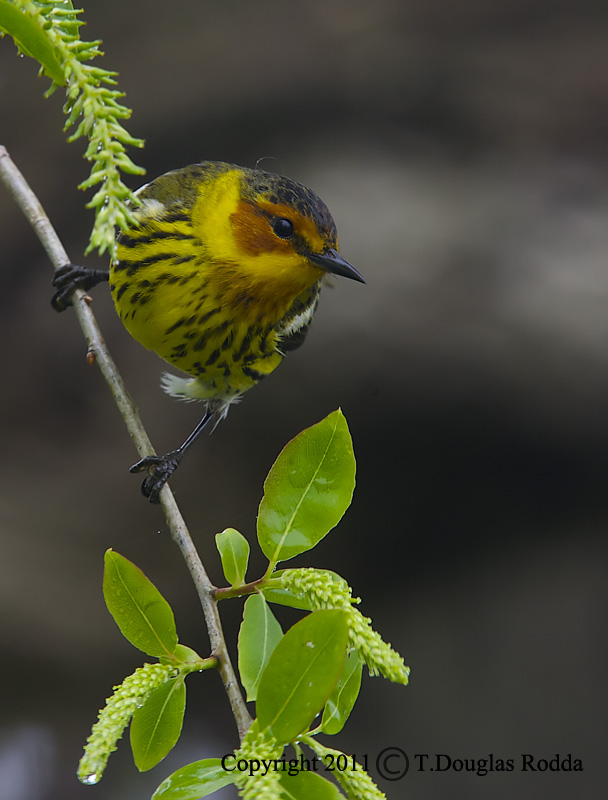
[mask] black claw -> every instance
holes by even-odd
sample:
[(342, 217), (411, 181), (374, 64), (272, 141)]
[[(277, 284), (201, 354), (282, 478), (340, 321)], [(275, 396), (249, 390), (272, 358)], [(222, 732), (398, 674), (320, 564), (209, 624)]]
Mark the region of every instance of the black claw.
[(141, 486), (141, 493), (152, 503), (157, 504), (160, 502), (159, 493), (165, 484), (178, 467), (183, 454), (179, 451), (172, 451), (162, 456), (149, 456), (145, 457), (130, 467), (130, 473), (136, 473), (146, 471), (149, 473), (144, 480)]
[(51, 305), (58, 312), (65, 311), (72, 303), (71, 296), (78, 287), (86, 292), (102, 281), (108, 280), (109, 272), (70, 264), (67, 264), (56, 270), (51, 284), (58, 290), (51, 299)]
[(140, 488), (142, 495), (148, 499), (150, 503), (156, 504), (160, 504), (160, 491), (164, 483), (159, 486), (148, 476), (142, 483)]

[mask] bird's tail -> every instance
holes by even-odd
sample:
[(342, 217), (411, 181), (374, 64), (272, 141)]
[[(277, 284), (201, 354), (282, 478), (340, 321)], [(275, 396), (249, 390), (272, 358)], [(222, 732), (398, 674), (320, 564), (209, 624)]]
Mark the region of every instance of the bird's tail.
[(163, 373), (161, 380), (161, 385), (164, 391), (171, 396), (188, 402), (201, 401), (205, 403), (207, 410), (213, 412), (213, 425), (212, 430), (214, 430), (218, 423), (226, 417), (231, 404), (240, 401), (240, 394), (230, 394), (218, 397), (213, 388), (210, 392), (209, 386), (197, 378), (181, 377), (168, 373)]
[(181, 377), (168, 373), (163, 373), (161, 380), (161, 386), (164, 391), (171, 396), (189, 402), (210, 399), (202, 392), (203, 388), (197, 378)]

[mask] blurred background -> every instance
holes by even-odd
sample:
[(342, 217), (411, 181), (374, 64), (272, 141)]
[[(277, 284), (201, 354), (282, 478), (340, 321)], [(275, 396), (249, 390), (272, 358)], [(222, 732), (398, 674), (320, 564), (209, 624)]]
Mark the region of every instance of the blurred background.
[[(366, 676), (355, 712), (342, 734), (326, 743), (369, 758), (371, 773), (391, 799), (604, 797), (605, 769), (608, 470), (608, 146), (608, 12), (604, 3), (577, 1), (328, 0), (243, 2), (107, 0), (86, 5), (84, 38), (103, 38), (106, 68), (117, 69), (133, 115), (128, 130), (147, 139), (146, 150), (132, 154), (150, 177), (207, 158), (267, 167), (307, 184), (327, 202), (339, 227), (342, 253), (366, 276), (367, 287), (344, 280), (325, 290), (307, 342), (190, 452), (172, 485), (213, 581), (223, 583), (213, 534), (237, 526), (253, 543), (252, 579), (264, 569), (255, 545), (255, 517), (265, 475), (281, 447), (298, 432), (341, 405), (350, 425), (359, 464), (354, 504), (338, 528), (315, 549), (292, 563), (333, 569), (347, 577), (375, 626), (403, 655), (413, 671), (407, 689)], [(74, 774), (85, 738), (110, 688), (142, 663), (142, 656), (123, 639), (102, 602), (102, 554), (110, 546), (139, 565), (174, 606), (181, 640), (206, 655), (209, 646), (195, 593), (158, 508), (146, 504), (127, 468), (137, 457), (100, 374), (85, 363), (86, 348), (73, 315), (51, 312), (50, 266), (35, 236), (4, 190), (0, 190), (2, 377), (0, 519), (0, 783), (3, 800), (145, 800), (168, 773), (190, 761), (231, 752), (238, 739), (217, 675), (192, 676), (183, 738), (170, 756), (150, 773), (138, 775), (124, 741), (97, 787), (80, 786)], [(66, 145), (59, 93), (43, 101), (47, 83), (6, 38), (0, 42), (0, 138), (37, 193), (75, 262), (81, 262), (92, 218), (76, 185), (88, 175), (81, 143)], [(197, 421), (200, 409), (168, 399), (158, 387), (163, 362), (128, 338), (102, 286), (93, 301), (103, 332), (159, 452), (173, 448)], [(414, 772), (397, 784), (381, 780), (373, 764), (378, 752), (393, 745), (408, 752), (464, 758), (515, 758), (512, 773)], [(583, 773), (519, 772), (521, 753), (580, 758)], [(221, 608), (229, 641), (235, 641), (242, 607), (235, 601)]]

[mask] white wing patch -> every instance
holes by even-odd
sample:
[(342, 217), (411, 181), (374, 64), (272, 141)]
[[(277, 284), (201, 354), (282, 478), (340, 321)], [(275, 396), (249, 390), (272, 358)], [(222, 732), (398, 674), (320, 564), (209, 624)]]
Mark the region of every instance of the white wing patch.
[(301, 329), (309, 325), (314, 314), (316, 304), (312, 303), (306, 308), (290, 320), (281, 330), (281, 336), (287, 337), (296, 333)]
[[(142, 201), (142, 205), (135, 210), (135, 216), (141, 219), (154, 219), (159, 220), (163, 218), (166, 208), (164, 204), (156, 199), (147, 198)], [(139, 190), (134, 194), (138, 194)]]

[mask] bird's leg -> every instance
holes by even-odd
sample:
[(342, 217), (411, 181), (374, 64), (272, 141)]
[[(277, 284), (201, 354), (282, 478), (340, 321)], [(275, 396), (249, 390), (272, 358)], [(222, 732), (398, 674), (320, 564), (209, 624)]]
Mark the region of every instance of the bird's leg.
[(192, 444), (212, 418), (213, 412), (207, 411), (194, 429), (184, 442), (175, 450), (169, 452), (162, 456), (146, 456), (131, 467), (129, 472), (134, 473), (146, 471), (149, 473), (143, 482), (141, 488), (142, 494), (155, 504), (159, 503), (159, 492), (178, 467), (185, 452)]
[(72, 304), (71, 297), (74, 291), (78, 288), (88, 291), (99, 283), (109, 280), (109, 271), (79, 266), (69, 263), (56, 270), (52, 283), (57, 290), (51, 300), (52, 307), (58, 312), (64, 311)]

